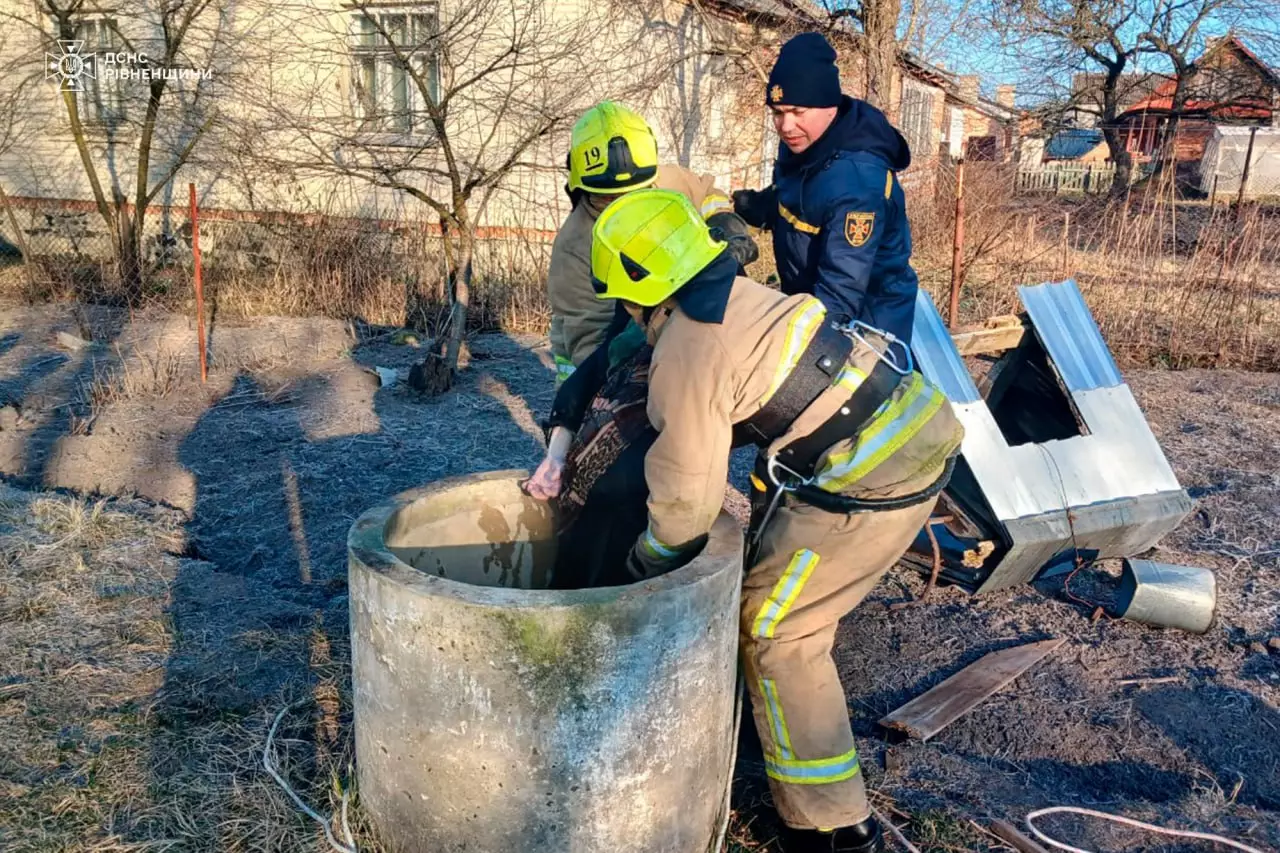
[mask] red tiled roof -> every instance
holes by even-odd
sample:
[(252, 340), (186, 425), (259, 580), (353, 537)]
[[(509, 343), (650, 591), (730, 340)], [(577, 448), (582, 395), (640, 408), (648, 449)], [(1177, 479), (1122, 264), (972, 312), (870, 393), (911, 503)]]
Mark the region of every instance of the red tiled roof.
[[(1272, 113), (1270, 104), (1260, 98), (1243, 98), (1227, 103), (1193, 98), (1186, 103), (1184, 110), (1188, 112), (1199, 112), (1211, 114), (1214, 118), (1233, 119), (1269, 119)], [(1171, 112), (1177, 80), (1166, 80), (1158, 85), (1149, 96), (1135, 103), (1124, 111), (1121, 117), (1144, 112)], [(1230, 36), (1214, 48), (1232, 47), (1242, 54), (1273, 84), (1280, 83), (1280, 76), (1259, 59), (1236, 36)]]

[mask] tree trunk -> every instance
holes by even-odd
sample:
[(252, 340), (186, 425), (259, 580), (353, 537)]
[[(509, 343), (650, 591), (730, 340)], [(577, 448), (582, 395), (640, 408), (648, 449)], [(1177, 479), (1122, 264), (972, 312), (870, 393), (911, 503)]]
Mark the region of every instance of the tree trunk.
[(456, 372), (467, 323), (473, 267), (475, 236), (471, 225), (464, 212), (460, 217), (456, 233), (457, 245), (450, 268), (451, 292), (452, 299), (448, 324), (449, 334), (445, 355), (445, 364), (450, 372)]
[(1103, 130), (1104, 139), (1108, 146), (1109, 156), (1115, 167), (1115, 175), (1109, 193), (1112, 198), (1120, 198), (1127, 194), (1132, 181), (1132, 157), (1125, 145), (1125, 138), (1114, 127), (1108, 127)]
[(1103, 84), (1102, 101), (1103, 108), (1099, 123), (1102, 128), (1110, 159), (1115, 166), (1115, 173), (1110, 192), (1111, 198), (1122, 198), (1127, 195), (1131, 185), (1132, 165), (1132, 157), (1126, 146), (1127, 139), (1115, 124), (1119, 108), (1118, 84), (1123, 72), (1125, 64), (1123, 60), (1110, 65)]
[(114, 257), (120, 292), (127, 304), (132, 304), (142, 293), (142, 271), (141, 228), (136, 211), (131, 211), (127, 202), (118, 195), (114, 202), (113, 245)]
[(1183, 68), (1178, 68), (1175, 90), (1171, 99), (1171, 108), (1169, 118), (1165, 123), (1158, 148), (1156, 175), (1162, 175), (1172, 168), (1175, 178), (1177, 157), (1176, 145), (1181, 118), (1186, 108), (1186, 104), (1190, 96), (1190, 84), (1191, 72)]
[(897, 110), (892, 98), (892, 87), (897, 61), (897, 49), (896, 29), (901, 9), (901, 0), (865, 0), (862, 7), (863, 27), (867, 42), (866, 59), (867, 101), (883, 111), (892, 121), (896, 120)]

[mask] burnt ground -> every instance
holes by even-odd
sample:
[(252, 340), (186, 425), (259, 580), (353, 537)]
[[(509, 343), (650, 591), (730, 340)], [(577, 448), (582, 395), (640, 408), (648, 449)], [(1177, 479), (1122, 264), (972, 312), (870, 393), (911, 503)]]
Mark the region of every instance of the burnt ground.
[[(383, 388), (368, 367), (408, 368), (423, 352), (386, 331), (327, 320), (266, 319), (214, 327), (209, 381), (199, 384), (192, 325), (185, 318), (63, 306), (13, 307), (0, 313), (0, 464), (17, 518), (29, 504), (39, 546), (7, 550), (0, 587), (9, 627), (0, 631), (0, 653), (11, 671), (0, 677), (0, 802), (0, 845), (8, 849), (324, 849), (323, 841), (286, 803), (257, 764), (270, 719), (287, 703), (306, 700), (286, 722), (291, 778), (320, 805), (349, 758), (345, 533), (360, 512), (390, 495), (445, 476), (533, 465), (542, 450), (537, 426), (553, 397), (548, 354), (542, 339), (487, 334), (471, 340), (468, 367), (454, 391), (426, 401), (399, 385)], [(1228, 834), (1266, 850), (1280, 844), (1280, 375), (1219, 372), (1129, 371), (1127, 377), (1197, 509), (1150, 557), (1212, 567), (1219, 583), (1219, 617), (1207, 635), (1194, 636), (1091, 615), (1113, 595), (1119, 567), (1108, 563), (1062, 578), (977, 598), (943, 587), (925, 604), (889, 609), (920, 594), (922, 579), (909, 568), (896, 569), (840, 628), (837, 655), (874, 800), (923, 851), (1005, 849), (977, 826), (1053, 804), (1083, 805), (1164, 823)], [(1048, 637), (1066, 637), (1067, 645), (926, 744), (889, 742), (875, 720), (990, 651)], [(93, 616), (64, 595), (72, 581), (134, 523), (104, 523), (81, 496), (114, 496), (104, 512), (164, 519), (165, 534), (150, 536), (146, 560), (115, 556), (103, 566), (145, 565), (124, 593), (89, 585)], [(732, 837), (739, 850), (770, 850), (774, 831), (756, 745), (747, 737), (740, 752)], [(1044, 822), (1077, 845), (1102, 850), (1193, 850), (1146, 835), (1058, 818)], [(55, 535), (37, 491), (76, 510), (73, 533)], [(48, 556), (73, 546), (72, 568), (51, 569)], [(57, 344), (59, 330), (90, 341), (78, 350)], [(729, 505), (741, 513), (742, 495), (730, 489)], [(735, 479), (744, 478), (749, 456), (735, 464)]]

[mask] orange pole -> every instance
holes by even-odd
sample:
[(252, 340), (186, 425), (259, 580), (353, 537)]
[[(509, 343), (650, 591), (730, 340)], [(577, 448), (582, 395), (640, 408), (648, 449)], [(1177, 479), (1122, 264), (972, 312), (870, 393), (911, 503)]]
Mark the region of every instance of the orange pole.
[(201, 380), (204, 384), (207, 379), (207, 366), (202, 279), (202, 266), (199, 242), (198, 210), (195, 185), (192, 181), (189, 185), (190, 218), (192, 229), (192, 244), (194, 267), (194, 283), (196, 306), (196, 316)]

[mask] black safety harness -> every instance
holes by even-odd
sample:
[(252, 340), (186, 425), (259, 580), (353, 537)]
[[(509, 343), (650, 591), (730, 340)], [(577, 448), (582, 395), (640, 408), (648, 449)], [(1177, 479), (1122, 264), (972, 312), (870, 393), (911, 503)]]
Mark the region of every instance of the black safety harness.
[[(926, 489), (899, 497), (879, 499), (857, 498), (828, 492), (812, 485), (819, 460), (826, 451), (840, 441), (855, 436), (870, 424), (880, 407), (890, 399), (908, 373), (894, 366), (882, 356), (862, 383), (830, 418), (806, 435), (793, 440), (768, 457), (762, 452), (756, 463), (756, 476), (766, 485), (766, 493), (758, 497), (753, 489), (752, 536), (754, 544), (786, 491), (800, 500), (828, 512), (843, 513), (883, 511), (914, 506), (936, 497), (949, 482), (955, 459), (949, 459), (942, 475)], [(852, 334), (826, 322), (817, 330), (798, 362), (765, 406), (757, 413), (734, 427), (734, 446), (753, 444), (764, 450), (785, 434), (793, 422), (831, 385), (845, 365), (853, 346)], [(768, 504), (762, 515), (756, 503), (767, 498)]]

